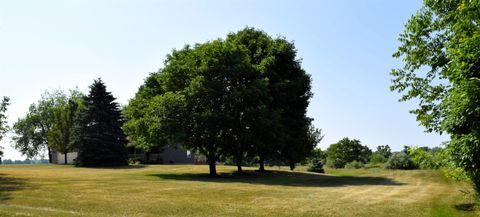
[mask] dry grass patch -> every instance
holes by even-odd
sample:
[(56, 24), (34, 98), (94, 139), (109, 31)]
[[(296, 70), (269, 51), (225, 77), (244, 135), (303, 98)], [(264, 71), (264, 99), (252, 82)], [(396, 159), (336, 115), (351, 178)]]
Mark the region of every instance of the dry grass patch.
[(464, 208), (473, 202), (459, 191), (469, 188), (468, 184), (455, 182), (444, 178), (440, 171), (397, 171), (378, 169), (340, 170), (328, 170), (326, 175), (305, 172), (305, 167), (296, 172), (291, 172), (283, 168), (269, 168), (270, 172), (263, 174), (256, 173), (253, 168), (246, 168), (247, 174), (239, 175), (234, 173), (235, 167), (219, 166), (220, 178), (211, 178), (204, 175), (208, 170), (207, 166), (175, 165), (163, 165), (116, 168), (79, 168), (61, 165), (34, 165), (30, 166), (0, 166), (0, 216), (164, 216), (348, 216), (479, 216), (479, 211)]

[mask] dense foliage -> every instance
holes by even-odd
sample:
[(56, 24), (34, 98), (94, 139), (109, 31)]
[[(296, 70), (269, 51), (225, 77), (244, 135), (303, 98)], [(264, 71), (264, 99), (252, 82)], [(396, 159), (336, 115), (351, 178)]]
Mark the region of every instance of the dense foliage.
[(168, 56), (164, 67), (160, 71), (149, 76), (124, 111), (127, 121), (123, 127), (134, 145), (146, 151), (168, 145), (172, 146), (180, 145), (205, 155), (209, 163), (211, 176), (216, 174), (215, 163), (222, 158), (233, 158), (236, 162), (239, 173), (245, 157), (259, 157), (260, 170), (264, 170), (264, 161), (270, 159), (281, 159), (287, 162), (291, 168), (308, 156), (320, 137), (320, 132), (311, 126), (311, 119), (305, 116), (310, 96), (310, 76), (300, 67), (300, 63), (296, 57), (296, 50), (292, 43), (282, 38), (273, 39), (263, 32), (249, 27), (241, 31), (229, 35), (225, 41), (220, 39), (174, 51)]
[(480, 1), (471, 1), (459, 0), (443, 1), (425, 0), (423, 6), (406, 24), (405, 32), (401, 34), (399, 39), (401, 44), (394, 56), (403, 60), (405, 64), (402, 68), (394, 69), (391, 73), (394, 77), (391, 89), (404, 93), (400, 100), (419, 99), (419, 107), (411, 112), (417, 116), (417, 120), (430, 132), (448, 133), (451, 137), (451, 141), (447, 147), (450, 156), (458, 166), (466, 172), (472, 181), (480, 196), (480, 109), (480, 73), (479, 69), (480, 57), (480, 25)]
[(82, 100), (83, 107), (78, 112), (75, 118), (74, 126), (72, 131), (70, 144), (78, 150), (78, 156), (75, 162), (76, 166), (112, 166), (127, 165), (126, 137), (121, 128), (123, 120), (119, 107), (111, 93), (106, 91), (106, 87), (102, 81), (98, 79), (90, 86), (90, 90), (88, 96), (84, 96)]
[(324, 163), (322, 159), (318, 158), (314, 158), (310, 160), (309, 166), (307, 170), (311, 172), (323, 173), (325, 172), (323, 167), (324, 165)]
[[(323, 165), (324, 166), (326, 162), (326, 152), (323, 151), (319, 148), (315, 148), (312, 152), (310, 158), (309, 156), (308, 162), (309, 166), (308, 171), (315, 172), (324, 173)], [(322, 136), (319, 138), (321, 139), (324, 137)]]
[(41, 154), (46, 150), (48, 151), (48, 158), (50, 163), (52, 158), (51, 153), (52, 145), (57, 147), (58, 145), (57, 137), (53, 135), (57, 130), (51, 130), (58, 127), (59, 121), (61, 121), (60, 112), (64, 106), (68, 104), (69, 99), (78, 95), (78, 91), (72, 91), (72, 96), (67, 96), (63, 91), (57, 90), (55, 91), (46, 91), (38, 102), (31, 105), (26, 115), (15, 122), (13, 126), (13, 132), (16, 134), (13, 136), (14, 146), (17, 150), (28, 158), (32, 158)]
[(437, 169), (441, 168), (445, 166), (446, 162), (445, 150), (444, 150), (440, 148), (433, 148), (433, 149), (426, 147), (410, 147), (407, 152), (410, 157), (414, 163), (416, 167), (420, 168), (421, 169)]
[(411, 169), (415, 169), (416, 167), (409, 155), (403, 152), (396, 152), (398, 153), (393, 153), (389, 158), (385, 166), (385, 168), (390, 169), (401, 169), (406, 170)]
[(338, 142), (334, 144), (330, 145), (326, 152), (327, 152), (327, 163), (326, 161), (327, 166), (334, 168), (343, 168), (348, 163), (353, 161), (357, 161), (363, 163), (369, 162), (370, 156), (372, 153), (370, 149), (366, 146), (363, 146), (360, 141), (355, 139), (343, 138)]
[(72, 90), (68, 99), (63, 99), (58, 106), (53, 108), (52, 110), (54, 118), (53, 125), (51, 129), (47, 135), (50, 147), (54, 149), (56, 152), (64, 154), (64, 163), (67, 164), (67, 153), (75, 151), (75, 147), (71, 144), (71, 140), (75, 117), (82, 105), (81, 98), (84, 96), (79, 92), (74, 90), (73, 92)]
[(376, 151), (372, 153), (371, 157), (370, 158), (370, 162), (376, 164), (381, 163), (385, 163), (391, 155), (392, 154), (391, 151), (390, 147), (388, 145), (382, 146), (384, 145), (379, 145), (381, 146), (378, 146)]

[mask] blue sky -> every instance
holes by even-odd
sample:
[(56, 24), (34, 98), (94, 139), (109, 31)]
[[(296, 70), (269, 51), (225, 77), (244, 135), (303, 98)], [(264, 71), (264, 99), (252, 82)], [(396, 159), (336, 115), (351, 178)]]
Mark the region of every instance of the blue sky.
[[(70, 89), (76, 87), (85, 92), (95, 78), (101, 77), (120, 104), (126, 104), (133, 96), (148, 74), (162, 67), (164, 58), (172, 49), (217, 38), (249, 26), (261, 29), (273, 36), (281, 35), (295, 42), (304, 69), (313, 76), (313, 95), (307, 115), (314, 118), (316, 127), (323, 129), (325, 137), (320, 145), (322, 149), (344, 137), (356, 138), (371, 148), (387, 143), (395, 150), (400, 150), (404, 145), (435, 146), (449, 138), (433, 134), (425, 134), (408, 110), (415, 108), (415, 103), (398, 103), (399, 94), (389, 91), (391, 69), (399, 66), (401, 62), (390, 57), (399, 44), (397, 38), (407, 20), (422, 4), (421, 0), (389, 1), (382, 0), (318, 1), (195, 1), (155, 1), (151, 0), (127, 1), (116, 0), (50, 1), (12, 1), (0, 1), (0, 96), (9, 96), (12, 102), (8, 112), (10, 124), (25, 114), (30, 104), (38, 100), (46, 89)], [(7, 138), (0, 142), (6, 152), (4, 158), (23, 158), (9, 146), (11, 141)]]

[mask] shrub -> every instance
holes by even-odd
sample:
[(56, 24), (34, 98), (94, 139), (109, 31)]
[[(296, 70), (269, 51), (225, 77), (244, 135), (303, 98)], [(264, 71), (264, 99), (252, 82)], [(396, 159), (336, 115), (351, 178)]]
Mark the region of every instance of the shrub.
[(343, 161), (340, 160), (335, 158), (336, 159), (331, 158), (327, 158), (325, 165), (327, 167), (335, 169), (342, 168), (344, 167), (344, 165)]
[(371, 155), (370, 160), (370, 162), (374, 164), (384, 163), (387, 162), (388, 158), (386, 158), (383, 154), (376, 152), (375, 152)]
[(416, 168), (412, 160), (406, 153), (400, 152), (398, 153), (394, 153), (388, 160), (385, 166), (388, 169), (414, 169)]
[(312, 158), (310, 162), (310, 166), (307, 170), (311, 172), (323, 173), (325, 172), (323, 168), (323, 159), (319, 158)]
[(346, 164), (345, 167), (345, 168), (350, 169), (359, 169), (364, 167), (364, 164), (361, 162), (356, 161), (352, 161), (352, 162)]
[(427, 147), (410, 147), (408, 150), (408, 155), (409, 155), (416, 166), (422, 169), (439, 169), (439, 168), (444, 166), (445, 164), (446, 157), (444, 153), (444, 150), (440, 148), (430, 149)]

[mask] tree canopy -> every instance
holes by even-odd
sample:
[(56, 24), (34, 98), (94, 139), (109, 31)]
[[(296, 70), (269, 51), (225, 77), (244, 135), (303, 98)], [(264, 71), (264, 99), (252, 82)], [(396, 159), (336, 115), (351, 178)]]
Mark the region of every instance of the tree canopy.
[(459, 167), (463, 168), (473, 182), (477, 192), (480, 194), (480, 71), (480, 28), (478, 24), (480, 20), (480, 2), (460, 0), (444, 1), (425, 0), (422, 8), (408, 20), (405, 26), (405, 31), (398, 37), (401, 44), (397, 51), (393, 56), (402, 59), (405, 64), (400, 68), (392, 70), (393, 77), (391, 90), (403, 93), (401, 101), (418, 99), (419, 105), (417, 109), (411, 111), (428, 132), (448, 133), (452, 139), (447, 147), (451, 156)]
[(215, 162), (223, 156), (233, 156), (240, 173), (243, 159), (246, 155), (259, 156), (262, 170), (265, 158), (275, 158), (287, 160), (292, 166), (309, 155), (314, 146), (315, 139), (309, 135), (312, 120), (305, 115), (310, 96), (310, 77), (300, 66), (300, 62), (296, 57), (296, 50), (292, 43), (282, 38), (273, 39), (263, 32), (252, 28), (247, 28), (236, 33), (229, 34), (226, 40), (220, 39), (175, 50), (168, 56), (164, 67), (160, 71), (149, 76), (124, 111), (127, 119), (124, 128), (133, 143), (144, 150), (170, 145), (180, 145), (205, 155), (210, 165), (210, 175), (216, 175)]
[(54, 117), (54, 121), (51, 129), (48, 133), (47, 137), (49, 142), (50, 147), (56, 151), (64, 154), (64, 163), (67, 164), (67, 153), (74, 151), (75, 147), (71, 144), (71, 140), (75, 117), (82, 105), (81, 99), (83, 96), (83, 94), (77, 91), (71, 91), (69, 98), (62, 101), (58, 106), (53, 108), (52, 110)]
[(55, 123), (55, 110), (59, 108), (67, 102), (68, 97), (63, 91), (58, 90), (54, 91), (46, 91), (38, 102), (31, 105), (26, 115), (15, 122), (13, 126), (13, 131), (15, 134), (12, 138), (14, 142), (14, 146), (17, 150), (28, 158), (32, 158), (43, 153), (46, 149), (48, 152), (49, 163), (52, 159), (50, 142), (48, 136)]
[(367, 146), (363, 146), (360, 141), (355, 139), (343, 138), (339, 142), (330, 145), (326, 152), (327, 152), (327, 164), (334, 168), (343, 168), (348, 163), (355, 161), (363, 163), (369, 162), (371, 151)]

